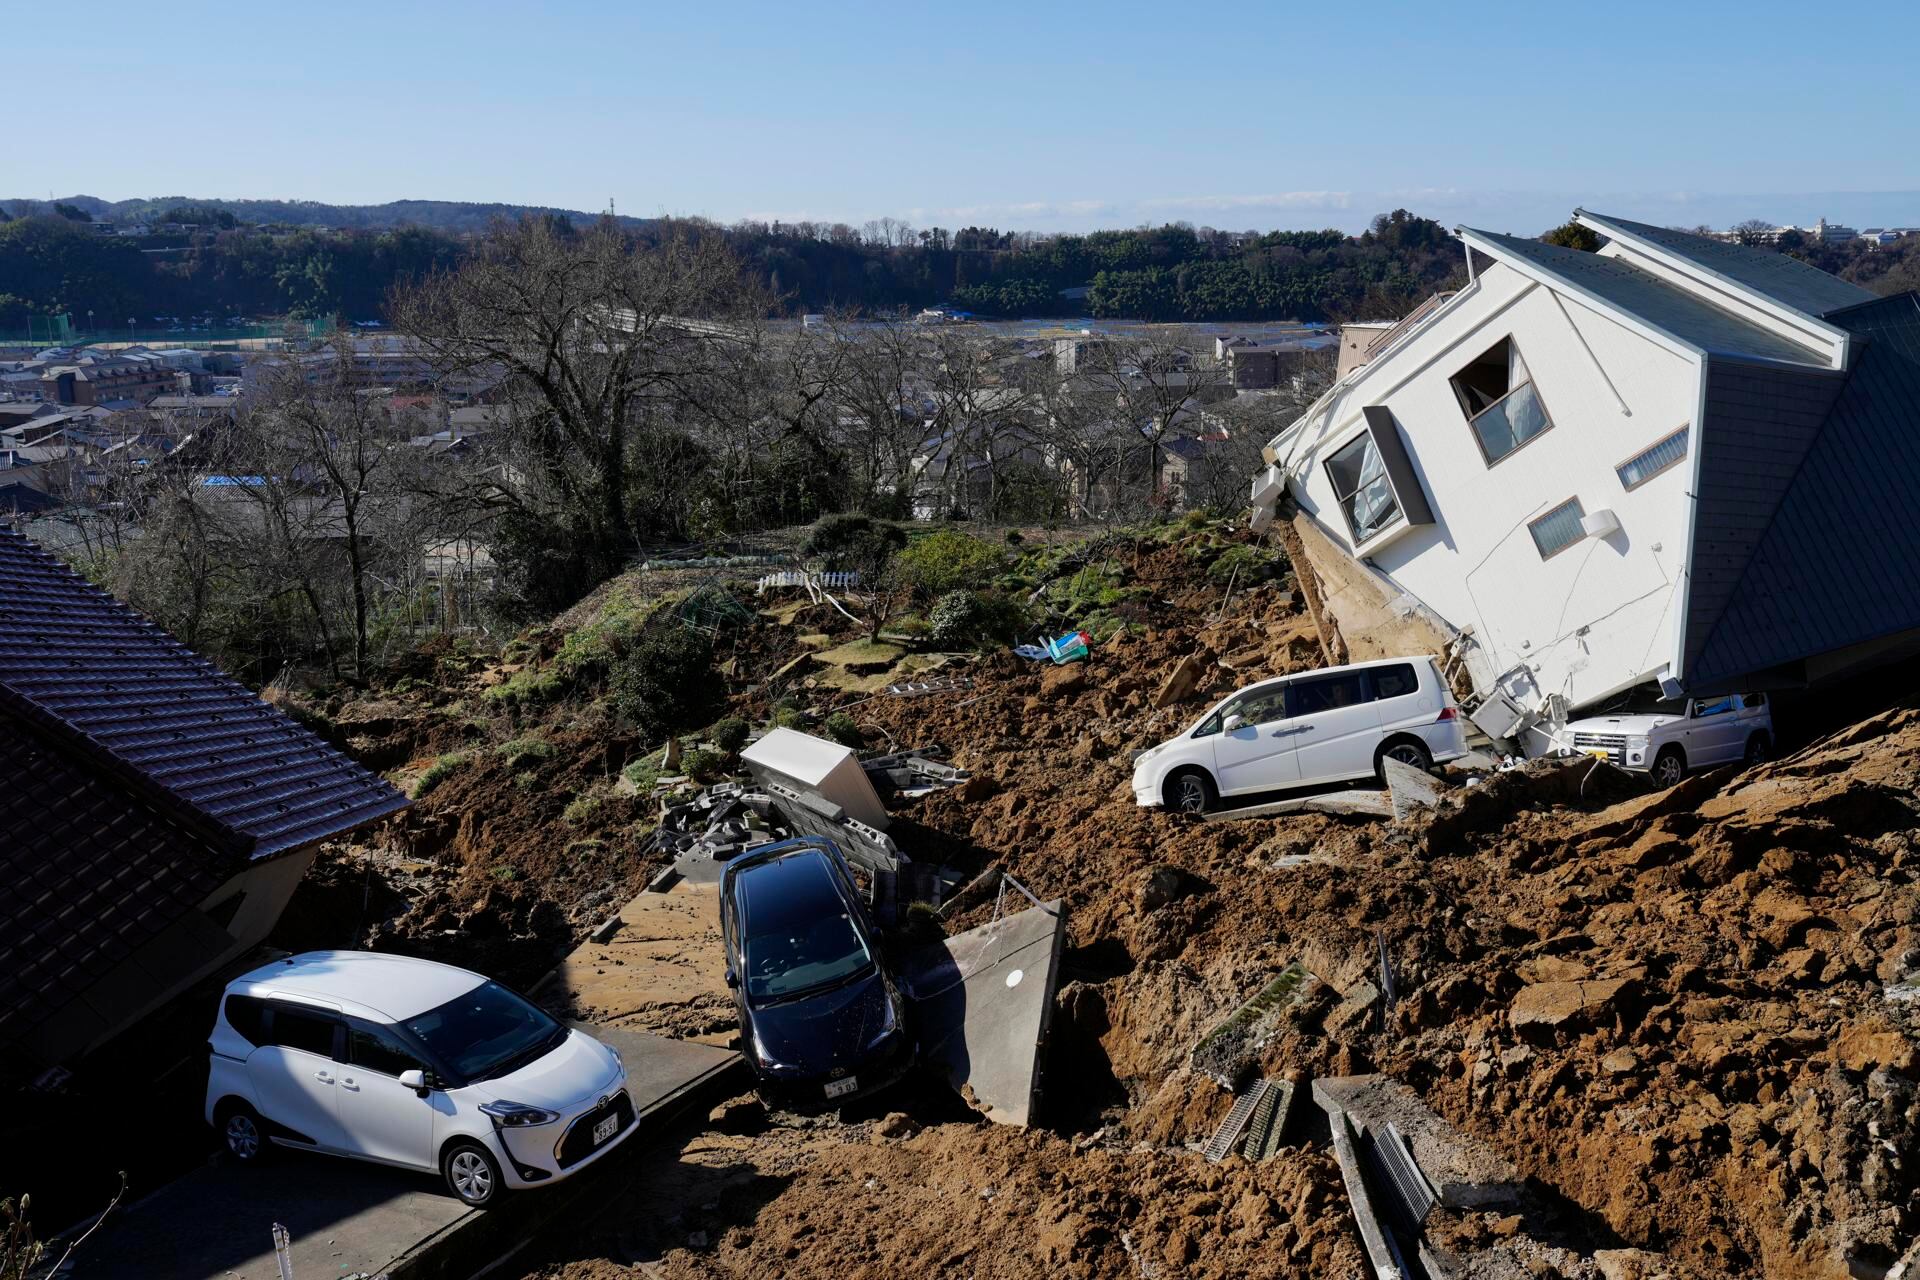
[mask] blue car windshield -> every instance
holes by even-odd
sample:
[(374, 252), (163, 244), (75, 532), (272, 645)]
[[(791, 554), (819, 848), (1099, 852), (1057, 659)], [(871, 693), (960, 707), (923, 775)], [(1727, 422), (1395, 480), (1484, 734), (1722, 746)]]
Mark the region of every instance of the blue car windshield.
[(744, 946), (749, 997), (754, 1001), (777, 1000), (836, 985), (871, 967), (872, 959), (865, 943), (846, 912), (842, 911), (794, 927), (748, 936)]
[(450, 1001), (404, 1022), (407, 1029), (459, 1078), (470, 1081), (503, 1075), (542, 1056), (565, 1039), (565, 1028), (549, 1015), (499, 984), (489, 981)]

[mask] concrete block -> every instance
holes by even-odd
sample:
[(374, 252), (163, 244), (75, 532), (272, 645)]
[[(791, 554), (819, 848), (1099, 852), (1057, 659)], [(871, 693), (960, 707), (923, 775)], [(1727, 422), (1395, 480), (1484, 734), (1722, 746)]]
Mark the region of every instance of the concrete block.
[(1410, 1088), (1382, 1074), (1316, 1079), (1312, 1085), (1314, 1099), (1330, 1117), (1349, 1116), (1358, 1131), (1373, 1140), (1388, 1141), (1388, 1124), (1404, 1136), (1407, 1149), (1442, 1205), (1457, 1209), (1509, 1203), (1518, 1197), (1523, 1180), (1514, 1164), (1485, 1143), (1459, 1132), (1432, 1111)]

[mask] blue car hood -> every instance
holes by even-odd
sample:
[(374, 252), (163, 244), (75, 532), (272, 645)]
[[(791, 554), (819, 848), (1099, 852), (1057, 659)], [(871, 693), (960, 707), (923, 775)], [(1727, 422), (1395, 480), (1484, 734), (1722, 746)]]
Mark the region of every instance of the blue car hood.
[(823, 1076), (836, 1068), (857, 1069), (886, 1022), (891, 998), (886, 982), (877, 967), (863, 977), (833, 990), (751, 1010), (753, 1027), (761, 1045), (774, 1062)]

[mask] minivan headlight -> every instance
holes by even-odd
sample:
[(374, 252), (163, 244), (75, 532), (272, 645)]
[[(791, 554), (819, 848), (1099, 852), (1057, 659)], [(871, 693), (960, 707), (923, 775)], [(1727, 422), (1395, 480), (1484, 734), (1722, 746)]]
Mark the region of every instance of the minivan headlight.
[(479, 1109), (493, 1119), (496, 1126), (504, 1128), (531, 1127), (556, 1122), (560, 1116), (554, 1111), (512, 1101), (499, 1100), (482, 1104)]
[(899, 1021), (891, 1001), (886, 1002), (884, 1022), (878, 1032), (871, 1037), (864, 1047), (868, 1052), (876, 1049), (893, 1036), (899, 1030)]

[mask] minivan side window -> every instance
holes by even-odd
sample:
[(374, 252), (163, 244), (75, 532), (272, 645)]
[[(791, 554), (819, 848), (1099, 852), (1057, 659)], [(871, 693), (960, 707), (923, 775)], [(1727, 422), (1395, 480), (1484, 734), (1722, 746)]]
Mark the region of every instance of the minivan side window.
[(283, 1005), (275, 1006), (273, 1020), (273, 1043), (281, 1046), (305, 1051), (328, 1057), (333, 1055), (335, 1021), (327, 1015), (296, 1010)]
[(1734, 710), (1736, 706), (1733, 696), (1726, 696), (1720, 698), (1696, 702), (1693, 713), (1696, 718), (1725, 713)]
[(1394, 666), (1370, 669), (1373, 697), (1377, 700), (1410, 695), (1417, 691), (1419, 682), (1413, 666), (1409, 664), (1400, 664)]
[(1743, 707), (1750, 710), (1764, 709), (1767, 704), (1766, 693), (1748, 693), (1741, 696)]
[(1365, 700), (1361, 672), (1340, 674), (1295, 680), (1290, 687), (1293, 692), (1292, 711), (1295, 716), (1311, 715), (1357, 705)]
[(350, 1063), (396, 1078), (406, 1070), (426, 1070), (426, 1065), (400, 1039), (389, 1032), (370, 1024), (355, 1022), (348, 1025), (348, 1050)]
[(266, 1003), (258, 998), (239, 995), (231, 995), (226, 998), (224, 1011), (226, 1019), (231, 1028), (249, 1043), (258, 1046), (268, 1042), (265, 1030)]

